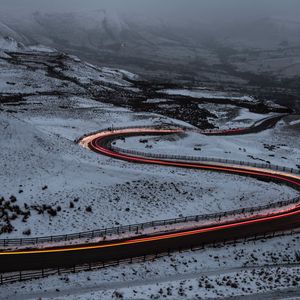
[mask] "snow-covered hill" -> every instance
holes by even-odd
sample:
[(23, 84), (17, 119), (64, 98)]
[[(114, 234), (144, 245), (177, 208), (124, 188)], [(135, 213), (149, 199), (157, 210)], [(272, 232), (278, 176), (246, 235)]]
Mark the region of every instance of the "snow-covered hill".
[(167, 39), (164, 37), (160, 37), (160, 30), (162, 26), (160, 19), (154, 19), (151, 24), (145, 27), (150, 26), (152, 31), (157, 26), (156, 33), (149, 30), (145, 30), (141, 23), (137, 23), (134, 19), (120, 15), (113, 11), (105, 10), (96, 10), (96, 11), (81, 13), (44, 13), (36, 12), (22, 20), (4, 17), (18, 32), (22, 32), (29, 40), (47, 44), (53, 46), (64, 46), (75, 47), (84, 46), (88, 48), (106, 47), (113, 50), (118, 50), (126, 44), (132, 44), (137, 45), (142, 42), (150, 45), (155, 44), (157, 38)]
[(25, 48), (23, 43), (24, 39), (22, 36), (2, 22), (0, 22), (0, 52), (3, 52), (4, 50), (11, 51), (16, 51), (21, 50)]
[(23, 44), (8, 36), (6, 37), (0, 37), (0, 51), (13, 51), (24, 50), (25, 48)]
[[(24, 41), (24, 37), (18, 33), (16, 31), (12, 29), (4, 23), (0, 22), (0, 38), (3, 38), (10, 37), (14, 39), (19, 42), (20, 42)], [(1, 48), (3, 48), (3, 46), (0, 47)]]

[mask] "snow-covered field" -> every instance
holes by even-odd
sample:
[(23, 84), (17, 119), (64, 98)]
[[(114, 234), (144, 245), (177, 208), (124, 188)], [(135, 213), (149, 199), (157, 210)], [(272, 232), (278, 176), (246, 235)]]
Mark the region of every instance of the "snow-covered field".
[(195, 98), (202, 98), (215, 99), (217, 103), (219, 98), (220, 99), (229, 99), (235, 101), (233, 100), (254, 102), (257, 100), (251, 96), (246, 95), (240, 96), (235, 95), (231, 93), (218, 91), (213, 91), (205, 88), (201, 88), (195, 89), (197, 88), (193, 89), (171, 89), (161, 90), (160, 92), (170, 95), (180, 95), (187, 96)]
[(280, 290), (287, 291), (287, 295), (299, 295), (298, 290), (300, 283), (299, 255), (296, 251), (298, 248), (300, 237), (299, 233), (288, 236), (278, 237), (268, 240), (251, 241), (235, 245), (228, 245), (216, 248), (208, 248), (201, 250), (178, 253), (151, 261), (118, 266), (91, 272), (84, 272), (76, 274), (70, 274), (46, 278), (25, 283), (24, 282), (11, 284), (3, 287), (1, 291), (2, 299), (86, 299), (199, 299), (221, 298), (243, 295), (250, 295), (264, 299), (272, 299)]
[[(181, 216), (224, 211), (241, 207), (254, 206), (295, 197), (298, 193), (289, 187), (231, 175), (146, 165), (136, 165), (95, 154), (79, 146), (74, 140), (85, 134), (109, 127), (160, 124), (164, 122), (182, 123), (156, 114), (138, 113), (106, 103), (95, 101), (95, 94), (105, 95), (106, 91), (116, 90), (116, 98), (120, 92), (134, 87), (126, 78), (134, 80), (135, 76), (127, 71), (93, 67), (73, 57), (65, 56), (61, 58), (54, 50), (41, 52), (40, 46), (31, 48), (26, 57), (20, 56), (13, 62), (9, 53), (0, 55), (0, 117), (0, 171), (0, 198), (4, 197), (7, 202), (12, 194), (17, 198), (15, 204), (30, 214), (26, 219), (19, 215), (11, 219), (12, 233), (1, 233), (0, 238), (25, 237), (29, 229), (31, 237), (75, 232)], [(70, 294), (70, 299), (111, 299), (121, 293), (125, 299), (148, 299), (152, 293), (157, 298), (166, 296), (171, 299), (182, 297), (197, 298), (196, 294), (206, 297), (237, 295), (287, 288), (293, 285), (292, 279), (287, 283), (285, 278), (299, 278), (299, 267), (280, 266), (278, 272), (282, 279), (275, 281), (274, 269), (265, 269), (258, 267), (267, 264), (283, 264), (287, 261), (296, 262), (295, 252), (299, 243), (299, 234), (264, 242), (184, 253), (137, 265), (126, 265), (111, 269), (62, 277), (37, 280), (31, 283), (19, 283), (1, 287), (1, 299), (7, 296), (12, 299), (65, 298)], [(295, 167), (300, 158), (299, 142), (296, 138), (299, 124), (294, 116), (293, 119), (286, 118), (274, 129), (253, 135), (229, 137), (208, 137), (194, 133), (183, 136), (173, 136), (167, 139), (151, 137), (147, 143), (140, 143), (140, 138), (130, 138), (116, 143), (119, 147), (172, 154), (189, 154), (203, 156), (229, 158), (253, 161), (267, 160), (280, 165)], [(232, 122), (248, 119), (256, 120), (261, 118), (242, 109), (232, 118)], [(225, 283), (238, 277), (238, 287), (228, 287)], [(18, 45), (12, 44), (10, 50), (21, 51)], [(247, 266), (258, 266), (254, 269), (238, 269)], [(270, 274), (263, 279), (259, 272)], [(256, 280), (262, 287), (255, 285)]]
[[(155, 153), (209, 157), (229, 159), (261, 163), (269, 162), (276, 165), (289, 167), (298, 169), (300, 160), (300, 142), (298, 138), (299, 132), (299, 123), (295, 121), (293, 116), (283, 118), (274, 129), (270, 129), (259, 133), (233, 136), (207, 136), (194, 132), (189, 132), (183, 135), (175, 135), (171, 137), (130, 137), (123, 140), (116, 141), (115, 146), (126, 149), (130, 149), (142, 151), (150, 153)], [(233, 119), (236, 120), (244, 117), (242, 115)]]
[(217, 105), (213, 103), (202, 103), (198, 105), (201, 108), (206, 109), (216, 116), (218, 118), (208, 118), (210, 123), (214, 125), (220, 129), (235, 128), (241, 128), (248, 127), (252, 125), (256, 122), (265, 118), (275, 115), (274, 113), (264, 114), (255, 113), (251, 112), (246, 108), (240, 108), (233, 105), (225, 104), (219, 104)]

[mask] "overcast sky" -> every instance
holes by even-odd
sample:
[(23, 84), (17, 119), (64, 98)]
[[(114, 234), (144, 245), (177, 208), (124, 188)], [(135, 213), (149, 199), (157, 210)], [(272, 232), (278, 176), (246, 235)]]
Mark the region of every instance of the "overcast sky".
[(192, 19), (203, 18), (215, 20), (229, 20), (239, 18), (252, 17), (265, 17), (272, 16), (287, 17), (295, 19), (299, 19), (300, 13), (300, 0), (0, 0), (0, 10), (4, 12), (11, 12), (9, 13), (20, 12), (45, 11), (51, 12), (56, 11), (60, 12), (63, 11), (67, 12), (92, 10), (106, 8), (121, 12), (139, 14), (162, 17), (168, 17)]

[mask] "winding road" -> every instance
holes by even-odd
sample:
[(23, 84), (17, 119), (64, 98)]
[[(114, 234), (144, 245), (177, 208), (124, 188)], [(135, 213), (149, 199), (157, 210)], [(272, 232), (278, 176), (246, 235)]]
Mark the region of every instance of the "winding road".
[[(118, 238), (92, 243), (85, 243), (74, 245), (35, 247), (34, 246), (16, 250), (4, 250), (0, 252), (0, 272), (40, 269), (45, 268), (66, 267), (87, 263), (126, 259), (144, 255), (160, 253), (181, 249), (186, 249), (204, 244), (227, 241), (257, 235), (300, 227), (300, 198), (299, 201), (288, 206), (275, 209), (268, 213), (249, 216), (242, 216), (238, 219), (224, 221), (208, 225), (201, 225), (188, 229), (180, 229), (169, 232), (157, 232), (134, 236), (127, 238)], [(183, 133), (184, 129), (180, 128), (157, 128), (142, 127), (138, 128), (127, 128), (104, 131), (89, 135), (81, 140), (80, 144), (100, 154), (134, 163), (151, 164), (162, 166), (188, 168), (230, 173), (245, 176), (249, 176), (288, 185), (298, 190), (300, 189), (300, 176), (297, 174), (252, 166), (238, 165), (206, 161), (205, 162), (188, 160), (184, 161), (167, 157), (159, 158), (144, 157), (140, 154), (136, 155), (115, 150), (111, 145), (112, 141), (121, 137), (149, 135), (163, 135)], [(267, 119), (256, 126), (270, 126), (276, 119)], [(235, 130), (223, 130), (222, 132), (218, 131), (217, 134), (236, 134)], [(236, 130), (242, 132), (246, 130), (249, 132), (249, 128)], [(258, 129), (254, 126), (252, 132)], [(215, 134), (213, 132), (207, 133), (205, 134)]]

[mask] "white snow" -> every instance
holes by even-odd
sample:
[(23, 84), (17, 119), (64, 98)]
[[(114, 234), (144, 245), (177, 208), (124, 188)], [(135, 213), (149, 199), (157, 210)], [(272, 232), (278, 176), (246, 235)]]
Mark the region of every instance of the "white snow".
[(131, 80), (138, 80), (139, 78), (139, 76), (128, 71), (120, 69), (118, 69), (118, 72), (124, 75), (126, 80), (127, 78)]
[[(28, 48), (33, 51), (39, 52), (52, 53), (57, 52), (57, 50), (53, 48), (47, 47), (43, 45), (31, 45), (33, 46), (29, 46)], [(69, 55), (71, 56), (69, 57), (76, 59), (76, 58), (77, 57)]]
[[(181, 136), (175, 136), (171, 139), (156, 137), (144, 137), (141, 139), (148, 139), (148, 144), (140, 143), (141, 138), (137, 137), (126, 138), (125, 142), (120, 140), (116, 144), (116, 146), (127, 149), (137, 150), (151, 153), (155, 153), (196, 156), (220, 158), (253, 162), (262, 163), (269, 162), (276, 165), (296, 168), (300, 160), (300, 145), (297, 136), (297, 129), (290, 128), (287, 117), (273, 129), (264, 131), (259, 133), (236, 136), (206, 136), (202, 134), (191, 132)], [(290, 133), (287, 136), (286, 132)]]
[[(147, 262), (141, 262), (130, 264), (126, 264), (96, 271), (62, 275), (26, 282), (15, 283), (4, 286), (1, 291), (3, 299), (48, 299), (118, 299), (117, 295), (122, 294), (124, 299), (148, 299), (152, 297), (159, 299), (194, 299), (198, 297), (206, 299), (258, 294), (258, 296), (270, 299), (273, 293), (289, 289), (293, 290), (299, 288), (299, 282), (300, 272), (295, 251), (297, 249), (300, 237), (300, 233), (296, 233), (281, 237), (277, 237), (267, 240), (250, 241), (233, 245), (227, 245), (214, 248), (210, 247), (200, 250), (177, 253)], [(232, 288), (230, 282), (236, 283), (236, 287)]]
[(292, 121), (288, 124), (292, 125), (295, 125), (300, 124), (300, 120), (294, 120), (296, 121)]
[(236, 96), (232, 94), (224, 92), (207, 90), (203, 90), (202, 88), (200, 89), (168, 89), (158, 91), (169, 95), (178, 95), (187, 96), (195, 98), (199, 98), (218, 99), (226, 99), (254, 102), (258, 101), (251, 96), (244, 95), (242, 96)]
[(165, 99), (156, 98), (152, 99), (148, 99), (144, 102), (149, 103), (162, 103), (170, 101), (169, 99)]
[(12, 38), (8, 37), (3, 38), (3, 37), (0, 36), (0, 47), (1, 51), (16, 51), (21, 49), (24, 48), (24, 45), (23, 45)]

